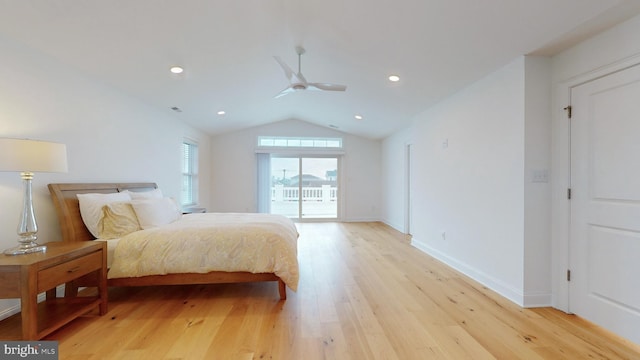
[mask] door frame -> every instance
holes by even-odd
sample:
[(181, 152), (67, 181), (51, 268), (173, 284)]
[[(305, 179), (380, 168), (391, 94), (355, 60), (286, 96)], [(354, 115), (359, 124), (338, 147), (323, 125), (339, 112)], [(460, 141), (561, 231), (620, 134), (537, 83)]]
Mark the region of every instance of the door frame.
[(551, 198), (552, 240), (552, 279), (553, 307), (569, 313), (569, 285), (567, 279), (567, 272), (569, 268), (570, 244), (570, 227), (571, 205), (567, 197), (567, 191), (570, 187), (571, 181), (571, 130), (566, 108), (570, 104), (572, 88), (625, 69), (640, 64), (640, 54), (633, 56), (576, 76), (555, 85), (553, 98), (552, 145), (552, 157), (551, 161), (552, 177)]
[[(344, 202), (342, 198), (343, 196), (343, 188), (344, 184), (342, 179), (344, 178), (342, 173), (343, 169), (342, 165), (343, 161), (343, 154), (324, 153), (292, 152), (275, 152), (271, 154), (271, 158), (298, 158), (298, 171), (300, 176), (303, 170), (302, 165), (302, 159), (325, 158), (336, 159), (337, 164), (336, 164), (338, 173), (337, 178), (337, 193), (336, 216), (335, 218), (306, 218), (302, 217), (302, 201), (298, 201), (298, 217), (291, 220), (298, 222), (321, 222), (342, 221), (342, 215), (343, 211), (342, 207)], [(299, 182), (299, 195), (302, 195), (302, 184)]]
[(404, 167), (405, 165), (404, 174), (404, 233), (407, 235), (411, 235), (412, 227), (412, 203), (411, 199), (412, 173), (412, 151), (413, 147), (412, 143), (404, 143)]

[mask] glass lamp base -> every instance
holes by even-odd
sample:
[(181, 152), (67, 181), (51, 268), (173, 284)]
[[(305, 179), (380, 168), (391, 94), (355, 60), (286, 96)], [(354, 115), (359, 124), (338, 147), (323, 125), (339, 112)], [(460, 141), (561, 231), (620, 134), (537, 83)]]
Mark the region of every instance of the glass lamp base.
[(4, 253), (6, 255), (19, 255), (40, 252), (46, 252), (46, 245), (40, 245), (34, 242), (30, 243), (21, 244), (15, 247), (5, 250)]

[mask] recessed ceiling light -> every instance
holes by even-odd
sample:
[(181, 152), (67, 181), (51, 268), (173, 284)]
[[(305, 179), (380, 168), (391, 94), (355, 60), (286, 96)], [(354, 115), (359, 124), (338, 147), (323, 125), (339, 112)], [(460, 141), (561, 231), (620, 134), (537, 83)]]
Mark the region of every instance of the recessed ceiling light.
[(174, 66), (170, 68), (171, 73), (175, 74), (179, 74), (183, 72), (185, 70), (182, 67), (178, 66)]
[(219, 115), (225, 115), (226, 112), (222, 110), (221, 110), (216, 113)]
[(361, 115), (355, 115), (354, 117), (356, 118), (354, 119), (361, 120), (363, 119), (363, 116)]
[(394, 82), (398, 82), (400, 79), (401, 78), (397, 75), (391, 75), (388, 77), (389, 81)]

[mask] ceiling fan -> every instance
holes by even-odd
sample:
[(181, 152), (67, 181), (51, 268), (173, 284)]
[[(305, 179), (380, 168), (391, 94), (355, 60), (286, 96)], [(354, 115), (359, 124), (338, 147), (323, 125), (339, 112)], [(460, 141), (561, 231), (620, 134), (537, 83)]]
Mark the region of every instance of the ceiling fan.
[(274, 97), (278, 98), (296, 91), (303, 90), (337, 91), (345, 91), (347, 86), (327, 83), (314, 83), (308, 82), (302, 74), (301, 69), (301, 55), (305, 54), (305, 49), (298, 45), (295, 49), (298, 56), (298, 73), (294, 72), (280, 57), (274, 56), (275, 59), (285, 72), (285, 75), (289, 81), (290, 85)]

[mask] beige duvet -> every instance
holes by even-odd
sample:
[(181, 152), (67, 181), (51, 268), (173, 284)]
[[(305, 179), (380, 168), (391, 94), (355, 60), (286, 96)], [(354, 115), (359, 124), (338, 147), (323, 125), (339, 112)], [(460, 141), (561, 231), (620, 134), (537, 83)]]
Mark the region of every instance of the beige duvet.
[(245, 271), (255, 273), (275, 273), (293, 290), (297, 289), (299, 275), (297, 257), (297, 231), (292, 221), (284, 216), (266, 214), (220, 213), (186, 214), (179, 221), (156, 228), (138, 231), (122, 237), (118, 242), (107, 278), (137, 277), (149, 275), (161, 275), (171, 273), (204, 273), (212, 271)]

